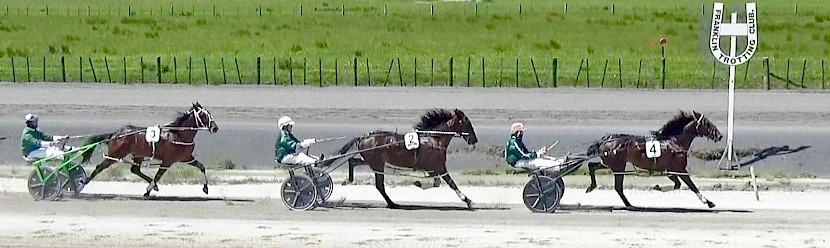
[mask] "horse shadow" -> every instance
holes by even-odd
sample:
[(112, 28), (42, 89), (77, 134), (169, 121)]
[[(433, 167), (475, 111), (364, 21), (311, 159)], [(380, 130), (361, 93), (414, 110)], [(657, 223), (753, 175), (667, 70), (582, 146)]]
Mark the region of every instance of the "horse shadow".
[(169, 196), (150, 196), (148, 197), (131, 195), (109, 194), (91, 194), (81, 193), (79, 196), (63, 197), (66, 198), (78, 200), (93, 201), (120, 200), (143, 201), (160, 201), (183, 202), (209, 202), (213, 201), (232, 202), (254, 202), (254, 200), (244, 199), (216, 198), (218, 197), (191, 197)]
[(480, 206), (475, 206), (471, 209), (461, 206), (451, 206), (409, 205), (399, 204), (398, 208), (392, 209), (388, 208), (385, 203), (359, 202), (349, 202), (340, 201), (336, 202), (327, 202), (320, 205), (318, 207), (329, 209), (360, 209), (364, 210), (377, 209), (402, 210), (420, 210), (443, 211), (464, 211), (487, 210), (509, 210), (510, 208), (486, 204), (480, 204)]
[(581, 205), (563, 205), (559, 206), (561, 210), (577, 212), (605, 212), (624, 211), (635, 212), (658, 213), (752, 213), (752, 211), (735, 209), (702, 209), (690, 208), (668, 207), (635, 207), (607, 206)]
[(801, 146), (791, 150), (789, 145), (785, 145), (778, 147), (774, 146), (766, 148), (753, 154), (754, 157), (750, 160), (742, 163), (738, 166), (743, 167), (759, 162), (766, 159), (771, 156), (784, 155), (790, 154), (802, 151), (807, 149), (812, 146)]

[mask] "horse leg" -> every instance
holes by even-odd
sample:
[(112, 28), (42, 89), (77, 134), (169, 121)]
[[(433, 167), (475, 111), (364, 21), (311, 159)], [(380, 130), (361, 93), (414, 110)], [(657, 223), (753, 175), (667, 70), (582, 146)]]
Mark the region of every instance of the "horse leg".
[(447, 182), (447, 183), (451, 189), (453, 189), (460, 199), (467, 204), (468, 209), (472, 210), (472, 201), (465, 195), (460, 191), (449, 174), (446, 174), (441, 177)]
[(85, 184), (89, 184), (92, 180), (94, 178), (103, 170), (107, 168), (112, 165), (115, 161), (108, 159), (106, 159), (99, 163), (91, 174), (84, 183)]
[[(680, 181), (678, 180), (677, 176), (672, 174), (673, 175), (668, 175), (669, 180), (670, 180), (674, 183), (673, 188), (675, 190), (680, 189), (681, 185)], [(662, 187), (658, 184), (659, 185), (655, 185), (653, 189), (655, 190), (662, 191)]]
[(140, 165), (143, 161), (143, 157), (134, 157), (133, 159), (133, 163), (131, 166), (130, 171), (144, 180), (148, 183), (152, 183), (152, 179), (148, 176), (143, 173), (140, 169)]
[(148, 186), (144, 195), (144, 197), (149, 197), (151, 190), (156, 189), (154, 190), (158, 191), (158, 188), (157, 183), (166, 171), (170, 168), (171, 164), (168, 163), (163, 161), (154, 178), (152, 182)]
[(588, 164), (589, 174), (591, 181), (591, 183), (586, 191), (586, 193), (592, 192), (597, 186), (595, 171), (599, 169), (601, 164), (597, 162), (589, 162)]
[(203, 192), (206, 194), (208, 194), (208, 179), (206, 175), (206, 171), (204, 165), (202, 164), (194, 158), (195, 159), (191, 162), (189, 164), (197, 168), (202, 172), (204, 177)]
[(615, 191), (616, 191), (626, 207), (627, 208), (632, 208), (632, 206), (627, 199), (623, 192), (623, 187), (624, 175), (622, 174), (616, 174), (614, 175), (615, 179)]
[(715, 206), (715, 204), (710, 201), (701, 194), (698, 189), (692, 181), (689, 175), (680, 175), (680, 177), (690, 189), (690, 190), (694, 192), (700, 200), (710, 208), (716, 207)]
[(385, 191), (384, 182), (384, 175), (380, 173), (375, 173), (375, 181), (376, 187), (379, 192), (385, 200), (388, 208), (395, 209), (399, 208), (400, 206), (392, 201), (389, 197)]

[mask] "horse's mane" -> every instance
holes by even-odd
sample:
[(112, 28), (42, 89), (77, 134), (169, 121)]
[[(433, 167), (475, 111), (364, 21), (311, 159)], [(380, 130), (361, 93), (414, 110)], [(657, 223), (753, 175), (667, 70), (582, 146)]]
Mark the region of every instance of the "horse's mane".
[(413, 127), (418, 130), (432, 130), (440, 125), (445, 123), (453, 118), (454, 116), (453, 112), (445, 109), (434, 109), (430, 110), (420, 118), (420, 122)]
[(681, 111), (676, 115), (657, 131), (653, 133), (663, 136), (671, 136), (678, 135), (682, 133), (686, 125), (691, 122), (696, 120), (694, 115)]
[(201, 106), (199, 103), (195, 103), (189, 111), (183, 112), (178, 112), (175, 114), (174, 121), (169, 124), (165, 125), (165, 127), (180, 127), (190, 116), (190, 110), (193, 110), (197, 108), (197, 107), (201, 108)]

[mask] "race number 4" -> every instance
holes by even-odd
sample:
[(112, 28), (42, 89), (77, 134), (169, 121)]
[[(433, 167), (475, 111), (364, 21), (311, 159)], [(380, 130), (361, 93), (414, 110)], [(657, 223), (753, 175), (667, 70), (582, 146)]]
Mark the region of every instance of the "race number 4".
[(419, 138), (417, 133), (415, 132), (409, 132), (404, 135), (404, 139), (405, 147), (408, 150), (412, 150), (418, 148), (420, 144)]
[(155, 143), (159, 141), (160, 139), (160, 128), (157, 126), (153, 126), (147, 128), (145, 136), (145, 140), (150, 143)]
[(649, 158), (657, 158), (661, 156), (661, 146), (659, 141), (657, 140), (650, 140), (646, 142), (646, 156)]

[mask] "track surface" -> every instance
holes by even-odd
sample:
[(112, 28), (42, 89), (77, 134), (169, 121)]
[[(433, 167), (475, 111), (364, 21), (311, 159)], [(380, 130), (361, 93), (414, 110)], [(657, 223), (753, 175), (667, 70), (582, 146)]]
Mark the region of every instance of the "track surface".
[[(114, 196), (102, 194), (59, 202), (33, 202), (21, 186), (0, 195), (0, 246), (175, 247), (184, 245), (222, 247), (244, 246), (295, 247), (302, 244), (329, 247), (361, 245), (391, 247), (458, 246), (464, 247), (595, 246), (698, 247), (828, 247), (828, 210), (753, 209), (749, 212), (701, 212), (699, 203), (678, 208), (654, 208), (643, 211), (610, 210), (619, 203), (612, 192), (602, 193), (606, 204), (548, 215), (530, 214), (522, 205), (490, 203), (473, 212), (458, 209), (460, 203), (406, 202), (421, 206), (408, 210), (387, 210), (379, 200), (349, 201), (340, 206), (299, 213), (287, 211), (279, 200), (236, 198), (229, 202), (202, 197), (177, 197), (148, 201), (119, 192)], [(506, 126), (517, 119), (529, 125), (529, 146), (536, 147), (560, 140), (561, 151), (582, 151), (585, 143), (611, 132), (631, 132), (641, 134), (657, 128), (680, 109), (702, 111), (726, 133), (726, 91), (654, 91), (579, 89), (526, 89), (283, 87), (233, 86), (201, 87), (166, 85), (38, 84), (0, 84), (0, 136), (9, 138), (0, 142), (0, 163), (19, 163), (18, 137), (25, 113), (39, 113), (42, 127), (48, 131), (75, 134), (109, 132), (125, 124), (148, 125), (168, 122), (175, 110), (182, 111), (197, 100), (210, 109), (220, 122), (220, 134), (199, 134), (197, 156), (206, 162), (223, 157), (267, 168), (272, 154), (274, 121), (282, 115), (291, 115), (299, 122), (297, 132), (304, 137), (354, 136), (377, 128), (406, 130), (425, 109), (435, 107), (458, 108), (467, 112), (477, 128), (481, 145), (501, 145), (506, 137)], [(825, 160), (829, 137), (828, 94), (809, 92), (773, 92), (751, 91), (737, 94), (736, 136), (739, 147), (783, 148), (756, 163), (756, 170), (784, 170), (829, 175)], [(449, 162), (458, 168), (479, 168), (483, 166), (504, 166), (477, 153), (458, 154)], [(699, 140), (692, 149), (717, 148), (723, 145)], [(326, 144), (314, 151), (329, 151), (339, 144)], [(692, 165), (702, 169), (715, 164), (698, 162)], [(687, 191), (682, 198), (696, 200)], [(364, 194), (377, 194), (370, 189)]]

